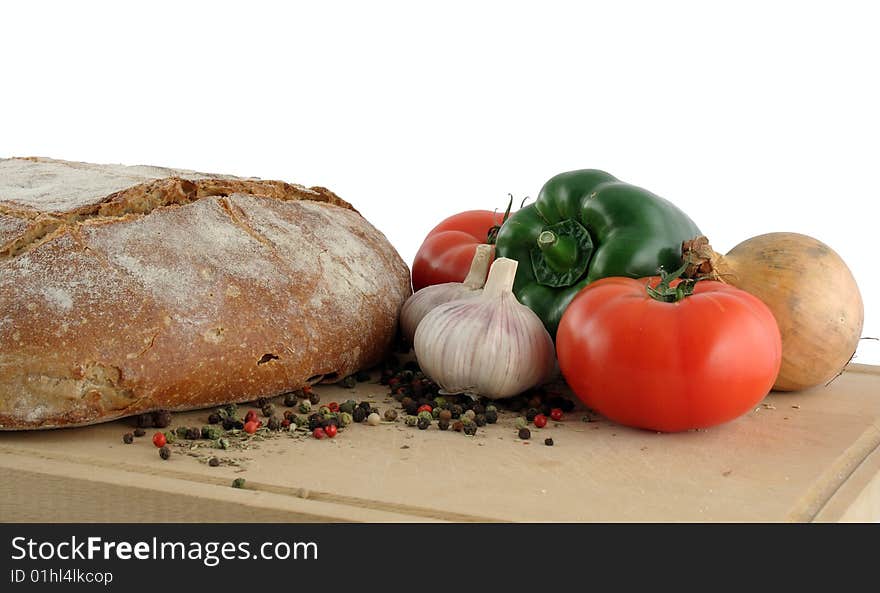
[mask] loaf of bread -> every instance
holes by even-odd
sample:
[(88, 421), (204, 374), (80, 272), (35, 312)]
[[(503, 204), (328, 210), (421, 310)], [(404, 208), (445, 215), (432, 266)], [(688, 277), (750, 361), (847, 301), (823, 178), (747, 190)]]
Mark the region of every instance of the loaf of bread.
[(411, 291), (408, 268), (385, 237), (347, 203), (325, 188), (143, 166), (99, 165), (34, 158), (0, 159), (0, 429), (36, 429), (91, 424), (158, 409), (185, 410), (272, 396), (322, 381), (331, 382), (381, 361), (394, 339), (400, 307)]

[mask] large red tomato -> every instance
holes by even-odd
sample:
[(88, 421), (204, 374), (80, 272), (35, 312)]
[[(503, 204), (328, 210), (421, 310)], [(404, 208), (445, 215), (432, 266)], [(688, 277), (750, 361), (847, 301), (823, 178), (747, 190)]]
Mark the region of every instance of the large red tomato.
[(462, 282), (468, 273), (477, 245), (489, 243), (489, 234), (493, 227), (502, 224), (504, 217), (503, 213), (484, 210), (472, 210), (453, 215), (443, 221), (430, 231), (417, 253), (412, 266), (412, 276), (413, 290), (417, 291), (429, 285), (451, 282)]
[(657, 286), (658, 278), (635, 279), (612, 277), (596, 281), (580, 291), (563, 314), (557, 335), (557, 352), (560, 368), (568, 384), (584, 403), (615, 422), (630, 426), (667, 432), (710, 427), (733, 419), (752, 409), (769, 392), (779, 372), (781, 361), (781, 338), (775, 319), (770, 311), (759, 299), (744, 291), (716, 281), (699, 281), (693, 288), (693, 294), (675, 302), (660, 301), (648, 293), (647, 286)]

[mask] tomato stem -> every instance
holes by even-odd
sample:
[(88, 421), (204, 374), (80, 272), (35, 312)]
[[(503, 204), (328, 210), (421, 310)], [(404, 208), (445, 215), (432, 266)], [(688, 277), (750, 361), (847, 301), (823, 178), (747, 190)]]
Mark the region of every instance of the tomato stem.
[(512, 193), (509, 193), (509, 202), (500, 224), (494, 225), (489, 229), (487, 237), (487, 244), (492, 245), (496, 243), (498, 233), (501, 227), (509, 217), (511, 210), (513, 201), (513, 197)]
[[(680, 279), (682, 275), (688, 267), (689, 263), (685, 262), (682, 266), (673, 272), (669, 273), (665, 271), (662, 267), (659, 269), (660, 281), (656, 287), (647, 286), (647, 291), (650, 296), (656, 300), (663, 302), (672, 303), (678, 302), (693, 294), (694, 288), (697, 280), (693, 279)], [(679, 278), (680, 282), (673, 288), (670, 283)]]

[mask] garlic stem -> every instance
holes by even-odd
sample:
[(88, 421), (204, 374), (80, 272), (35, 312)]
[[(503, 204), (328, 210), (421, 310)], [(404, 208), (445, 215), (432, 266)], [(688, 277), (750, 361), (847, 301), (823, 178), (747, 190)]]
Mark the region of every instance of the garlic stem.
[(483, 290), (483, 295), (487, 297), (496, 297), (507, 292), (512, 292), (518, 265), (518, 261), (507, 258), (497, 258), (490, 269), (489, 275)]
[(485, 244), (481, 244), (477, 246), (468, 274), (462, 283), (467, 287), (474, 290), (482, 288), (486, 280), (490, 262), (494, 250), (492, 245)]

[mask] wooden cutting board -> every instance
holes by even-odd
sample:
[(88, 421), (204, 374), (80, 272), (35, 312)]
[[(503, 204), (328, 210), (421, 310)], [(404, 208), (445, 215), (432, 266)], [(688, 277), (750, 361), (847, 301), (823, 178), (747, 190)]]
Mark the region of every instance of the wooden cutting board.
[[(130, 420), (76, 429), (0, 434), (0, 521), (215, 521), (363, 521), (378, 522), (419, 521), (877, 521), (880, 517), (880, 367), (853, 364), (829, 386), (794, 394), (772, 393), (753, 412), (722, 427), (680, 434), (662, 434), (625, 428), (598, 417), (589, 423), (582, 408), (541, 430), (533, 429), (531, 441), (518, 440), (510, 412), (472, 437), (432, 427), (423, 431), (397, 423), (350, 426), (334, 439), (319, 440), (285, 434), (248, 441), (244, 450), (191, 449), (176, 443), (170, 460), (162, 461), (147, 435), (126, 446), (121, 436), (133, 428)], [(381, 410), (395, 405), (381, 385), (364, 382), (349, 390), (333, 386), (316, 386), (323, 402), (373, 398)], [(176, 414), (172, 426), (200, 426), (206, 423), (208, 410)], [(225, 462), (217, 468), (204, 463), (213, 454)], [(230, 487), (237, 477), (246, 478), (244, 490)], [(556, 442), (553, 447), (542, 444), (549, 435)]]

